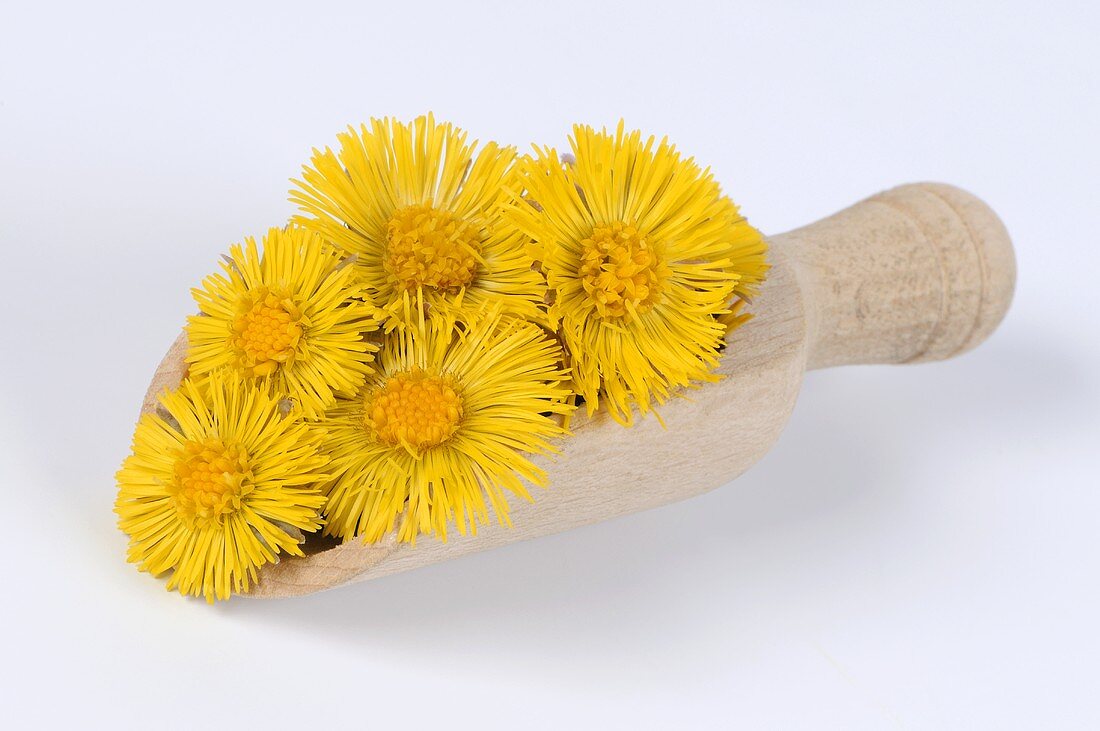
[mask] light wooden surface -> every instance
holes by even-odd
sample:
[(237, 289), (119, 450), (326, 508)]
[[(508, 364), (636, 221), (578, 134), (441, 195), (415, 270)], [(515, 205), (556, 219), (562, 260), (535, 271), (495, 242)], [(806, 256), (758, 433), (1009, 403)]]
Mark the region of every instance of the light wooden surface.
[[(977, 345), (998, 325), (1010, 304), (1015, 280), (1015, 264), (1010, 239), (996, 215), (975, 196), (947, 185), (924, 183), (898, 187), (870, 198), (817, 223), (769, 239), (772, 271), (750, 310), (756, 317), (732, 334), (720, 368), (724, 379), (689, 392), (660, 409), (667, 429), (650, 417), (628, 431), (604, 416), (575, 419), (572, 437), (562, 441), (559, 455), (535, 460), (549, 473), (550, 487), (533, 490), (535, 502), (513, 501), (513, 528), (482, 526), (476, 536), (421, 540), (413, 547), (390, 539), (370, 546), (354, 541), (302, 558), (290, 558), (264, 568), (252, 596), (276, 597), (306, 594), (385, 575), (667, 504), (714, 489), (737, 477), (768, 452), (792, 411), (805, 369), (855, 363), (908, 363), (949, 358)], [(185, 340), (178, 338), (153, 377), (142, 412), (155, 408), (157, 392), (177, 385), (184, 374)]]

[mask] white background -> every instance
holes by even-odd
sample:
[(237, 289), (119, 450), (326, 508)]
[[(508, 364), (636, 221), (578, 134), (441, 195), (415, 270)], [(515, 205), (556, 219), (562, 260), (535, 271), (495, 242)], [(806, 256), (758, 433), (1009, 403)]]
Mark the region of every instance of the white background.
[[(1100, 113), (1096, 5), (1090, 2), (800, 3), (498, 3), (272, 4), (54, 4), (4, 1), (0, 11), (0, 471), (3, 547), (0, 557), (0, 713), (5, 721), (138, 729), (260, 722), (318, 728), (829, 728), (847, 729), (1100, 728), (1100, 491), (1098, 487)], [(888, 186), (925, 178), (953, 183), (982, 195), (1003, 217), (1018, 247), (1017, 299), (1002, 328), (979, 350), (953, 361), (916, 367), (861, 367), (811, 373), (787, 431), (769, 456), (736, 483), (668, 508), (305, 599), (216, 605), (182, 599), (124, 562), (124, 538), (113, 525), (114, 472), (125, 454), (146, 381), (192, 305), (188, 293), (231, 243), (288, 217), (287, 184), (313, 147), (331, 144), (344, 125), (387, 114), (408, 118), (430, 109), (487, 140), (561, 143), (573, 121), (628, 124), (671, 138), (707, 164), (756, 225), (773, 234), (814, 220)]]

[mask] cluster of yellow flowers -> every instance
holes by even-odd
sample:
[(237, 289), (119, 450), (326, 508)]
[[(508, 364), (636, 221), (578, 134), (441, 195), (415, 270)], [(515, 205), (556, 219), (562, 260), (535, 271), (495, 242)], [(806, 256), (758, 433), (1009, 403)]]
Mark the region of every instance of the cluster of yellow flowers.
[(137, 424), (131, 453), (118, 473), (120, 526), (130, 537), (129, 560), (153, 574), (171, 573), (167, 587), (212, 600), (250, 589), (260, 567), (284, 554), (300, 555), (304, 531), (375, 542), (395, 531), (404, 542), (429, 533), (445, 540), (449, 524), (465, 535), (493, 515), (508, 524), (508, 493), (530, 500), (526, 485), (546, 483), (530, 456), (554, 451), (554, 440), (567, 434), (568, 417), (581, 399), (590, 414), (601, 407), (626, 426), (693, 382), (711, 380), (727, 331), (745, 318), (738, 310), (766, 273), (765, 243), (709, 174), (668, 144), (619, 127), (613, 133), (576, 125), (568, 158), (547, 147), (520, 157), (513, 148), (467, 142), (466, 133), (429, 115), (408, 124), (382, 119), (340, 135), (338, 150), (316, 150), (290, 195), (301, 211), (287, 226), (232, 247), (221, 268), (193, 291), (200, 312), (188, 321), (188, 376)]

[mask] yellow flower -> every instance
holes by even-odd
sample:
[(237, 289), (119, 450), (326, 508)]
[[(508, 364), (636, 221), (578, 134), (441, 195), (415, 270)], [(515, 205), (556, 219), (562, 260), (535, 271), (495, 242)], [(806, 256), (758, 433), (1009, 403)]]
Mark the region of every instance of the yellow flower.
[(546, 287), (525, 251), (525, 238), (502, 218), (503, 184), (512, 175), (515, 151), (490, 142), (475, 154), (477, 143), (466, 143), (467, 134), (449, 124), (437, 124), (430, 114), (406, 125), (386, 118), (339, 135), (339, 152), (317, 150), (289, 198), (308, 215), (295, 218), (356, 257), (356, 268), (380, 307), (388, 313), (387, 331), (402, 323), (416, 323), (416, 309), (467, 317), (491, 300), (514, 315), (540, 320)]
[(321, 432), (292, 413), (286, 417), (278, 396), (231, 373), (217, 373), (200, 383), (186, 379), (176, 391), (164, 391), (157, 414), (144, 414), (136, 428), (131, 453), (117, 475), (119, 492), (115, 507), (121, 529), (130, 536), (128, 560), (154, 575), (173, 571), (166, 588), (212, 600), (228, 598), (231, 592), (246, 591), (256, 579), (258, 566), (275, 561), (280, 551), (300, 556), (301, 531), (315, 531), (320, 525), (319, 510), (325, 499), (315, 483), (327, 477), (321, 470), (327, 459), (318, 452)]
[(247, 379), (266, 379), (278, 393), (298, 403), (307, 417), (316, 418), (341, 395), (356, 393), (370, 370), (376, 346), (365, 338), (376, 326), (373, 307), (353, 273), (333, 247), (316, 234), (295, 226), (284, 230), (272, 228), (264, 238), (262, 257), (253, 238), (247, 238), (245, 248), (235, 244), (222, 267), (225, 273), (207, 276), (200, 289), (191, 290), (202, 314), (188, 318), (190, 375), (198, 378), (219, 370), (231, 369)]
[(506, 491), (531, 500), (521, 478), (541, 487), (546, 475), (525, 454), (555, 451), (549, 440), (564, 433), (554, 416), (571, 412), (559, 345), (537, 325), (503, 315), (497, 307), (458, 323), (452, 318), (421, 319), (416, 327), (396, 329), (388, 336), (380, 354), (380, 370), (354, 399), (340, 401), (327, 415), (325, 448), (332, 458), (325, 532), (345, 538), (358, 535), (375, 542), (391, 531), (399, 517), (398, 538), (413, 542), (418, 533), (434, 533), (445, 540), (448, 521), (456, 524), (462, 535), (487, 521), (489, 505), (502, 523), (509, 524)]
[(685, 159), (665, 140), (643, 139), (638, 131), (626, 133), (622, 121), (614, 134), (577, 125), (570, 140), (575, 162), (567, 166), (551, 148), (541, 148), (520, 163), (525, 197), (514, 196), (508, 209), (517, 226), (534, 240), (533, 248), (549, 283), (551, 302), (550, 319), (557, 324), (570, 357), (575, 387), (593, 413), (602, 397), (616, 421), (630, 425), (635, 404), (643, 414), (667, 400), (673, 390), (699, 380), (711, 380), (728, 326), (735, 326), (745, 318), (735, 314), (740, 303), (734, 300), (752, 295), (767, 270), (764, 240), (722, 193), (708, 170), (702, 170), (690, 159)]

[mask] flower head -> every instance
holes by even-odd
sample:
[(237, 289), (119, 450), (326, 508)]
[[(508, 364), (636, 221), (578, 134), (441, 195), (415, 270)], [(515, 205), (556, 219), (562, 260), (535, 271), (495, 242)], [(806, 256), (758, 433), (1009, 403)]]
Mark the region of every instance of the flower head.
[(557, 324), (571, 360), (575, 387), (593, 413), (603, 398), (615, 420), (629, 425), (635, 404), (643, 414), (666, 400), (674, 389), (698, 380), (710, 380), (728, 327), (740, 322), (737, 299), (751, 295), (767, 270), (764, 240), (722, 193), (709, 171), (684, 158), (665, 140), (643, 139), (639, 132), (625, 132), (621, 122), (614, 134), (577, 125), (570, 140), (575, 162), (566, 165), (553, 149), (543, 148), (521, 162), (521, 184), (526, 196), (515, 195), (509, 209), (512, 220), (535, 242), (533, 247), (550, 288), (550, 319)]
[(434, 533), (445, 539), (448, 521), (455, 523), (462, 534), (487, 521), (489, 505), (501, 522), (508, 522), (506, 492), (531, 499), (522, 479), (542, 486), (545, 473), (531, 463), (527, 453), (543, 453), (554, 450), (549, 440), (565, 432), (553, 416), (571, 412), (559, 345), (537, 325), (502, 315), (497, 307), (456, 323), (452, 317), (421, 319), (417, 326), (392, 331), (382, 348), (379, 369), (355, 398), (341, 401), (327, 414), (325, 450), (331, 455), (333, 478), (327, 487), (326, 532), (345, 538), (360, 535), (367, 541), (379, 541), (399, 520), (398, 537), (412, 542), (419, 533)]
[(487, 302), (495, 302), (507, 312), (531, 319), (539, 319), (546, 289), (524, 249), (525, 238), (502, 218), (503, 186), (512, 173), (515, 151), (489, 143), (477, 152), (477, 142), (467, 143), (467, 134), (449, 124), (437, 124), (431, 114), (407, 124), (383, 118), (339, 135), (339, 152), (316, 150), (290, 198), (306, 214), (295, 220), (320, 233), (356, 258), (356, 268), (380, 307), (388, 313), (387, 329), (416, 321), (417, 309), (455, 315), (459, 320), (477, 311)]
[(347, 263), (321, 236), (297, 226), (285, 230), (272, 228), (264, 238), (262, 256), (253, 238), (246, 239), (245, 247), (234, 245), (222, 266), (224, 273), (207, 276), (201, 289), (192, 290), (202, 314), (188, 318), (189, 351), (187, 358), (192, 376), (200, 377), (218, 370), (233, 370), (246, 379), (267, 379), (277, 392), (298, 403), (309, 418), (319, 417), (338, 395), (355, 393), (369, 372), (376, 346), (364, 336), (376, 328), (375, 310)]
[(131, 453), (117, 475), (119, 492), (115, 507), (121, 529), (131, 537), (127, 560), (155, 575), (173, 571), (167, 588), (212, 600), (228, 598), (232, 592), (247, 591), (262, 564), (274, 562), (282, 551), (299, 556), (300, 531), (315, 531), (320, 525), (319, 510), (325, 499), (315, 484), (327, 476), (322, 470), (327, 458), (319, 453), (320, 431), (301, 420), (295, 412), (285, 416), (280, 398), (254, 383), (245, 382), (233, 373), (218, 372), (200, 383), (186, 378), (178, 390), (162, 393), (158, 413), (145, 414), (137, 424)]

